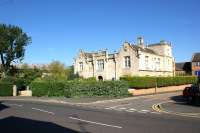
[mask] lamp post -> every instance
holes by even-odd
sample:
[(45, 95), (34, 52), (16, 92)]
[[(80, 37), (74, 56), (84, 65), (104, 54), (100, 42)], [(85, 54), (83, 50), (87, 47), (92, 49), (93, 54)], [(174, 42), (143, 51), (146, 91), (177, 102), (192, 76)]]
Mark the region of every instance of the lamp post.
[(200, 70), (198, 73), (198, 88), (200, 92)]
[(157, 92), (157, 78), (156, 76), (155, 83), (155, 95)]

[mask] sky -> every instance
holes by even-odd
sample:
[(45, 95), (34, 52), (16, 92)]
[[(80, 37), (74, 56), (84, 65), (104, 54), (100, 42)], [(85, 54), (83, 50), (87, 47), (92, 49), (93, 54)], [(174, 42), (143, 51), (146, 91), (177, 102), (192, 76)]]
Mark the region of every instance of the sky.
[(190, 61), (193, 53), (200, 52), (200, 0), (0, 0), (0, 23), (10, 24), (20, 26), (32, 39), (32, 43), (27, 46), (24, 61), (22, 62), (33, 64), (37, 63), (42, 64), (50, 63), (54, 60), (58, 60), (64, 63), (68, 66), (73, 64), (73, 58), (76, 57), (80, 49), (88, 52), (95, 51), (102, 49), (106, 49), (110, 52), (118, 51), (124, 41), (135, 43), (138, 36), (142, 36), (147, 44), (156, 43), (162, 40), (165, 40), (172, 43), (173, 52), (176, 62)]

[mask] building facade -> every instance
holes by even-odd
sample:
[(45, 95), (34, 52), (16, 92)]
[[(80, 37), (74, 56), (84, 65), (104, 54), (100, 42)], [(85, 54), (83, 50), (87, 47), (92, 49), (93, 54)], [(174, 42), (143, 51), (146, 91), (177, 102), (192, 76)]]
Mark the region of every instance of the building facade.
[(146, 46), (142, 37), (137, 38), (137, 44), (131, 44), (127, 42), (124, 42), (123, 46), (120, 48), (118, 52), (114, 53), (111, 54), (106, 51), (108, 50), (102, 50), (97, 52), (93, 52), (89, 53), (82, 50), (80, 50), (78, 56), (75, 58), (74, 63), (74, 73), (84, 78), (88, 78), (93, 77), (100, 80), (117, 80), (121, 77), (126, 76), (173, 76), (175, 71), (174, 58), (172, 54), (172, 49), (171, 44), (168, 43), (164, 41), (162, 41), (159, 43), (153, 44)]
[(198, 76), (200, 76), (200, 53), (197, 53), (193, 54), (191, 64), (192, 62), (192, 74)]

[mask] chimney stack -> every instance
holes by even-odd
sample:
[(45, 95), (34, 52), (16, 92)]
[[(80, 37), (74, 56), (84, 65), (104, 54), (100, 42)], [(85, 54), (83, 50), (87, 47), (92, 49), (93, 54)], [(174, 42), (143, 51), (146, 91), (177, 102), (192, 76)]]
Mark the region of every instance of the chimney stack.
[(137, 40), (137, 45), (142, 46), (140, 47), (144, 48), (144, 41), (143, 37), (138, 37)]

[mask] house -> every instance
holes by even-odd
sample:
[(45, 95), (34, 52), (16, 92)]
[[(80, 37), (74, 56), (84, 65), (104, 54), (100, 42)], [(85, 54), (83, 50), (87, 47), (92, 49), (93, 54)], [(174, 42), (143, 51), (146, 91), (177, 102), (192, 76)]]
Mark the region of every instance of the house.
[(137, 44), (132, 44), (128, 42), (124, 42), (122, 47), (120, 48), (118, 52), (110, 53), (106, 50), (100, 50), (96, 52), (90, 52), (90, 53), (80, 50), (77, 56), (74, 61), (74, 73), (84, 78), (94, 77), (99, 80), (117, 80), (123, 76), (173, 76), (175, 71), (174, 58), (172, 54), (172, 48), (171, 44), (165, 41), (161, 41), (158, 43), (148, 45), (145, 45), (143, 37), (137, 37)]
[(194, 53), (192, 57), (192, 62), (191, 60), (192, 64), (192, 74), (195, 75), (200, 76), (200, 53)]
[(175, 63), (175, 75), (178, 76), (191, 75), (191, 62), (178, 62), (180, 63)]

